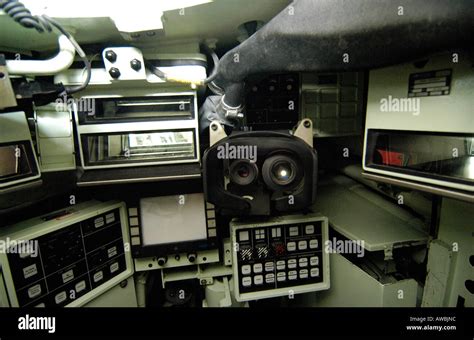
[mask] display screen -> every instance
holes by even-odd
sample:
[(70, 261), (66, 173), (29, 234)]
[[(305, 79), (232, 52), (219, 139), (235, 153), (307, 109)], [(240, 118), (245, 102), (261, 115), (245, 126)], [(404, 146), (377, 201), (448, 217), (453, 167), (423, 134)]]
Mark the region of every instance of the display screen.
[(8, 183), (11, 182), (28, 177), (37, 175), (38, 171), (31, 146), (30, 142), (26, 141), (24, 142), (17, 142), (14, 144), (4, 145), (0, 145), (0, 184)]
[(188, 129), (187, 131), (159, 132), (147, 131), (147, 132), (108, 134), (90, 134), (82, 135), (84, 158), (85, 164), (90, 166), (136, 162), (152, 162), (193, 159), (196, 153), (194, 141), (194, 131)]
[(79, 123), (84, 124), (112, 123), (117, 122), (134, 122), (142, 120), (148, 121), (153, 120), (194, 119), (194, 96), (156, 96), (137, 98), (86, 98), (78, 105)]
[(143, 246), (158, 245), (207, 239), (207, 230), (204, 195), (201, 193), (183, 195), (156, 197), (144, 198), (140, 200), (141, 230), (142, 242)]
[(368, 130), (367, 144), (366, 163), (368, 167), (389, 169), (398, 172), (412, 173), (427, 177), (438, 178), (458, 182), (474, 183), (474, 135), (450, 134), (405, 131), (375, 130)]

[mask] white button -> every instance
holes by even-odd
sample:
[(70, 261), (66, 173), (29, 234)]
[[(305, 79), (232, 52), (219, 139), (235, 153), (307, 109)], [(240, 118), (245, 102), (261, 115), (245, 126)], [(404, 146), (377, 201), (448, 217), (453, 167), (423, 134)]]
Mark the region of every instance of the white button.
[(33, 276), (37, 274), (38, 272), (36, 264), (33, 264), (24, 268), (23, 269), (24, 278), (26, 279)]
[(310, 264), (311, 266), (315, 266), (319, 265), (319, 257), (315, 256), (314, 256), (310, 258)]
[(63, 273), (62, 276), (63, 283), (67, 283), (68, 282), (74, 278), (74, 274), (73, 269), (72, 269), (68, 271)]
[(306, 250), (307, 248), (307, 241), (303, 240), (301, 241), (299, 241), (298, 244), (298, 249), (301, 250)]
[(117, 255), (117, 247), (115, 246), (113, 247), (112, 247), (107, 250), (108, 255), (108, 259), (109, 258), (113, 257)]
[(28, 289), (28, 294), (29, 298), (34, 298), (40, 295), (41, 293), (41, 286), (40, 284), (36, 284)]
[(281, 228), (272, 228), (272, 237), (274, 238), (281, 237)]
[(259, 229), (255, 230), (255, 238), (256, 240), (265, 239), (265, 229)]
[(299, 266), (302, 267), (307, 267), (308, 265), (308, 259), (306, 258), (300, 258), (299, 261)]
[(284, 272), (278, 272), (277, 275), (277, 281), (280, 282), (286, 281), (286, 273)]
[(299, 275), (301, 279), (305, 279), (308, 278), (308, 271), (307, 269), (303, 269), (299, 271)]
[(99, 217), (94, 220), (94, 224), (95, 228), (97, 228), (101, 227), (105, 224), (104, 219), (103, 217)]
[(249, 232), (247, 231), (240, 231), (239, 234), (239, 240), (242, 241), (248, 241), (249, 239)]
[(311, 277), (318, 277), (319, 275), (319, 268), (312, 268), (310, 272)]
[(314, 230), (314, 225), (306, 225), (305, 228), (305, 233), (308, 234), (313, 234), (315, 229)]
[(289, 236), (298, 236), (299, 232), (297, 225), (296, 227), (290, 227), (289, 230)]
[(263, 284), (263, 275), (256, 275), (254, 278), (254, 283), (255, 285), (259, 285)]
[(247, 275), (251, 273), (251, 266), (249, 265), (244, 265), (241, 267), (241, 271), (243, 275)]
[(281, 260), (279, 261), (277, 261), (277, 270), (284, 270), (286, 267), (285, 261)]
[(115, 221), (115, 217), (114, 213), (109, 213), (111, 214), (108, 214), (104, 217), (106, 217), (106, 223), (109, 224)]
[(314, 249), (318, 248), (318, 239), (313, 239), (312, 241), (311, 239), (309, 245), (310, 249)]
[(296, 249), (296, 242), (288, 242), (287, 246), (287, 250), (290, 251), (295, 251)]
[(84, 280), (79, 282), (75, 285), (75, 289), (76, 293), (78, 293), (82, 291), (86, 288), (86, 283)]
[(257, 263), (253, 265), (253, 269), (254, 273), (261, 273), (263, 271), (263, 267), (261, 263)]
[(290, 271), (289, 270), (288, 275), (289, 280), (296, 280), (297, 278), (297, 271)]
[(110, 267), (110, 273), (112, 273), (116, 272), (119, 268), (119, 263), (117, 262), (115, 262), (111, 264)]
[(65, 291), (64, 291), (60, 293), (55, 296), (55, 300), (56, 304), (59, 304), (65, 301), (67, 297), (67, 295)]
[(101, 271), (98, 272), (93, 275), (93, 278), (94, 282), (97, 282), (102, 280), (103, 278), (103, 272)]
[(252, 283), (252, 281), (251, 277), (243, 277), (242, 280), (242, 286), (245, 287), (250, 287)]
[(265, 271), (268, 272), (273, 272), (274, 270), (274, 263), (272, 262), (266, 262), (265, 265)]
[(265, 277), (265, 282), (268, 283), (274, 283), (275, 281), (275, 275), (273, 274), (267, 274)]
[(297, 260), (295, 259), (289, 259), (288, 262), (288, 267), (289, 269), (293, 269), (297, 267)]

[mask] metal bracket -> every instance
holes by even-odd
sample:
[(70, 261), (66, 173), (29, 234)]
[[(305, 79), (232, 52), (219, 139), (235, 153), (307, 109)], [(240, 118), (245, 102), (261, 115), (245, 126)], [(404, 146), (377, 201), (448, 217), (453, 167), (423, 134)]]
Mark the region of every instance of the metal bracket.
[(393, 247), (388, 247), (384, 249), (384, 260), (386, 261), (393, 260)]
[(6, 61), (4, 55), (0, 54), (0, 109), (11, 107), (16, 107), (17, 103), (14, 91), (12, 85), (10, 81), (9, 74), (6, 65)]
[(227, 137), (227, 135), (222, 125), (217, 120), (213, 120), (215, 121), (212, 121), (209, 128), (210, 140), (210, 146), (212, 146), (221, 140)]
[(301, 120), (298, 124), (293, 134), (295, 136), (301, 139), (307, 143), (310, 147), (313, 147), (313, 133), (312, 122), (311, 120), (306, 118), (306, 119)]

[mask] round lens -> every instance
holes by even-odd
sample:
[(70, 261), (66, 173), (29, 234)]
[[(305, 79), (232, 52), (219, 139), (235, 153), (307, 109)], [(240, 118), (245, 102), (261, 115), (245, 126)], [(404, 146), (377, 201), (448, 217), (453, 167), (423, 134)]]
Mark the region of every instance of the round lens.
[(258, 169), (256, 165), (247, 160), (241, 160), (234, 162), (230, 165), (229, 170), (229, 176), (231, 181), (236, 184), (243, 186), (248, 185), (254, 182), (258, 176)]
[(262, 168), (262, 176), (264, 181), (268, 188), (279, 191), (280, 190), (290, 190), (295, 187), (300, 183), (303, 176), (303, 172), (301, 168), (300, 163), (297, 158), (284, 154), (276, 154), (266, 159)]
[(292, 176), (292, 169), (291, 165), (287, 162), (282, 162), (280, 163), (275, 165), (272, 170), (273, 176), (280, 182), (287, 182)]

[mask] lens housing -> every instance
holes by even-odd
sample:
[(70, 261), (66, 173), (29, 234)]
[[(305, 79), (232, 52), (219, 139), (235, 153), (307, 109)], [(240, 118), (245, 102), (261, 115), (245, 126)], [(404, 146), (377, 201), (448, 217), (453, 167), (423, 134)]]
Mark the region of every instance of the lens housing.
[(238, 185), (242, 186), (246, 186), (251, 184), (257, 179), (259, 171), (257, 165), (249, 160), (245, 159), (237, 160), (231, 163), (229, 167), (229, 173), (230, 181)]
[(262, 169), (262, 174), (264, 182), (270, 189), (279, 191), (282, 190), (288, 190), (297, 186), (300, 182), (302, 178), (302, 170), (297, 160), (293, 157), (283, 154), (278, 154), (270, 157), (265, 160)]

